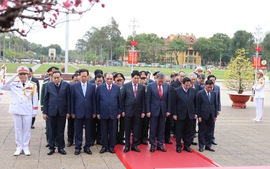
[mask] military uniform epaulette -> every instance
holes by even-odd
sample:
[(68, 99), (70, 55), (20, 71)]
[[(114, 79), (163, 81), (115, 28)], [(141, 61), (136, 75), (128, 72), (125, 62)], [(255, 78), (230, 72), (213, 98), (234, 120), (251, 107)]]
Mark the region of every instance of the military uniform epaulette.
[(43, 84), (48, 84), (46, 83), (50, 82), (50, 79), (48, 78), (46, 79), (44, 79)]

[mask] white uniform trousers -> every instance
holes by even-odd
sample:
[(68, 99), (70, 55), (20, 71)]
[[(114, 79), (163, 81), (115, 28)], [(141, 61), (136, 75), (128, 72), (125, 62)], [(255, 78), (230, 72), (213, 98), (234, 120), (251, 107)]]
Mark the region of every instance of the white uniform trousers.
[(32, 116), (26, 115), (18, 115), (14, 114), (14, 120), (15, 134), (15, 138), (16, 146), (17, 150), (29, 150), (30, 141), (31, 135), (31, 130)]
[(264, 98), (257, 98), (255, 99), (256, 109), (256, 119), (258, 120), (262, 120), (263, 112), (264, 102)]

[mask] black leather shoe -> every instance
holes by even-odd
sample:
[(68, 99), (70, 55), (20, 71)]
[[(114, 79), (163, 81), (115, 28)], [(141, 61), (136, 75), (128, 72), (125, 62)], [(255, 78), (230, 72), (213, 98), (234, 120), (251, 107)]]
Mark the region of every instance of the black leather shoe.
[(181, 153), (182, 151), (181, 147), (177, 147), (176, 150), (177, 153)]
[(80, 153), (80, 149), (75, 149), (75, 150), (74, 154), (77, 155), (81, 154)]
[(212, 152), (216, 152), (215, 151), (214, 149), (210, 147), (207, 147), (204, 149)]
[(193, 145), (197, 145), (197, 143), (193, 141), (190, 143)]
[(157, 150), (159, 150), (163, 152), (164, 152), (168, 151), (162, 146), (157, 147)]
[(113, 154), (115, 153), (114, 148), (109, 148), (109, 152)]
[(48, 145), (47, 143), (45, 147), (49, 147), (49, 143)]
[(31, 129), (35, 129), (35, 128), (32, 124)]
[(67, 147), (70, 147), (74, 144), (72, 142), (68, 142)]
[(154, 152), (155, 151), (155, 147), (153, 146), (151, 146), (150, 151), (150, 152)]
[(172, 144), (171, 140), (166, 140), (165, 143), (170, 144)]
[(184, 149), (184, 150), (188, 152), (192, 152), (192, 149), (191, 151), (190, 147), (185, 146)]
[(213, 141), (212, 142), (213, 145), (217, 145), (217, 143)]
[(58, 149), (58, 152), (63, 155), (66, 155), (66, 151), (63, 149)]
[(134, 146), (130, 149), (137, 152), (141, 152), (140, 151), (137, 146)]
[(123, 145), (125, 145), (125, 142), (122, 140), (118, 142), (118, 144)]
[(100, 149), (100, 154), (102, 154), (106, 152), (108, 150), (106, 148), (102, 147), (101, 151)]
[(48, 153), (47, 154), (47, 155), (51, 155), (55, 153), (55, 150), (53, 149), (49, 149)]
[(147, 141), (146, 140), (142, 140), (141, 143), (141, 144), (148, 145)]
[(199, 148), (199, 152), (203, 152), (205, 150), (203, 148)]
[(85, 149), (84, 152), (89, 155), (92, 155), (92, 151), (89, 149)]
[(130, 151), (130, 148), (126, 146), (125, 147), (123, 151), (124, 153), (128, 153), (126, 152)]

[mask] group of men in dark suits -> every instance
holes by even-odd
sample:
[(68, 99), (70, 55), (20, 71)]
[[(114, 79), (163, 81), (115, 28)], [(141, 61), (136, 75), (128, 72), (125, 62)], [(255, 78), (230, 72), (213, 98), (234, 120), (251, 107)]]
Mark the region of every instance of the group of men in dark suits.
[[(69, 84), (61, 79), (61, 71), (55, 70), (51, 75), (52, 82), (48, 83), (45, 88), (43, 105), (43, 118), (49, 121), (48, 128), (50, 129), (49, 136), (49, 156), (55, 152), (55, 144), (58, 143), (58, 152), (64, 155), (66, 154), (65, 150), (64, 133), (66, 118), (70, 118), (74, 119), (74, 134), (70, 135), (68, 139), (68, 146), (72, 145), (75, 134), (75, 155), (81, 154), (82, 141), (85, 140), (84, 152), (88, 154), (92, 154), (90, 148), (95, 142), (102, 145), (100, 153), (110, 152), (114, 154), (114, 146), (118, 143), (124, 141), (125, 146), (123, 151), (126, 153), (131, 150), (139, 152), (138, 144), (147, 144), (146, 140), (149, 139), (150, 147), (150, 152), (154, 152), (156, 149), (165, 152), (167, 151), (163, 145), (164, 143), (173, 144), (170, 140), (170, 130), (172, 130), (176, 137), (176, 152), (180, 153), (183, 149), (191, 153), (190, 145), (194, 142), (194, 125), (196, 129), (196, 120), (198, 117), (199, 127), (199, 150), (203, 152), (204, 146), (206, 150), (215, 151), (211, 146), (213, 137), (214, 125), (219, 109), (217, 93), (213, 91), (214, 86), (211, 80), (206, 80), (204, 88), (197, 83), (197, 74), (192, 74), (186, 78), (184, 72), (180, 72), (181, 78), (171, 81), (161, 72), (154, 73), (155, 77), (155, 81), (149, 82), (146, 71), (133, 71), (131, 74), (131, 81), (124, 84), (125, 79), (123, 75), (108, 73), (104, 74), (101, 70), (95, 72), (95, 78), (90, 81), (88, 69), (80, 69), (76, 74), (81, 77), (76, 82)], [(85, 139), (83, 139), (83, 129), (85, 129)], [(173, 129), (170, 127), (172, 122), (174, 125)], [(167, 129), (166, 121), (169, 121)], [(182, 139), (184, 143), (183, 147), (181, 143)], [(132, 132), (132, 141), (130, 138)]]

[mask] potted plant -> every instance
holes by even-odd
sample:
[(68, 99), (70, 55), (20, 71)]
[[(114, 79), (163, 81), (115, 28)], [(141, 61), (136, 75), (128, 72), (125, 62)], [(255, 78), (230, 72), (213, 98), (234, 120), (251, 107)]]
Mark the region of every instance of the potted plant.
[(225, 72), (224, 77), (224, 81), (225, 79), (224, 85), (231, 91), (235, 91), (238, 93), (229, 93), (230, 98), (233, 102), (231, 107), (240, 108), (246, 108), (246, 103), (249, 99), (251, 95), (252, 94), (243, 94), (244, 91), (249, 90), (251, 91), (254, 80), (254, 71), (250, 59), (246, 58), (245, 56), (247, 53), (244, 48), (236, 50), (237, 56), (231, 60), (227, 69)]

